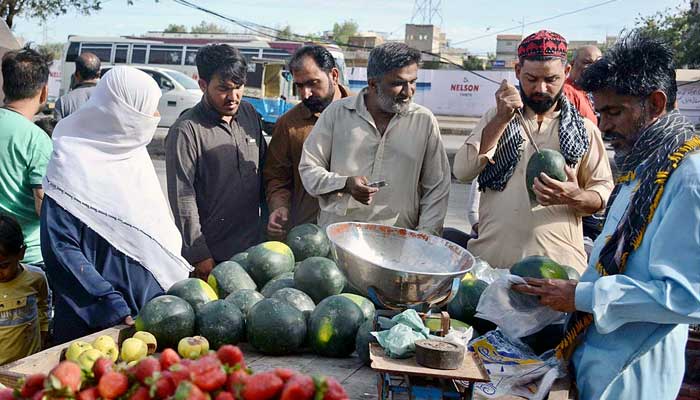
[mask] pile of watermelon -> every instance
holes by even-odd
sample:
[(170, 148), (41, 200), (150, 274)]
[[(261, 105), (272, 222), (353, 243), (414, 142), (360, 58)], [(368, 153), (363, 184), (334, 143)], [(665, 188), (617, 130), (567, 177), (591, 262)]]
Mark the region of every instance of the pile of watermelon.
[(188, 278), (173, 285), (166, 294), (153, 299), (144, 306), (136, 320), (136, 330), (152, 332), (161, 347), (175, 347), (182, 338), (198, 335), (206, 338), (214, 350), (226, 345), (247, 341), (259, 352), (271, 355), (286, 355), (310, 350), (317, 354), (330, 357), (346, 357), (353, 353), (360, 325), (374, 318), (375, 310), (373, 303), (368, 298), (344, 292), (347, 288), (344, 276), (334, 261), (329, 258), (330, 242), (324, 231), (316, 225), (306, 224), (291, 229), (285, 243), (274, 241), (262, 243), (234, 256), (228, 261), (220, 263), (212, 271), (207, 282), (196, 278)]
[(211, 352), (196, 360), (181, 359), (173, 349), (165, 349), (158, 358), (148, 357), (129, 368), (124, 363), (114, 364), (110, 358), (99, 358), (93, 367), (92, 376), (86, 378), (78, 364), (71, 361), (62, 361), (48, 375), (38, 374), (29, 376), (17, 390), (7, 389), (0, 390), (0, 400), (19, 399), (69, 399), (86, 400), (109, 399), (146, 400), (152, 399), (201, 400), (209, 399), (220, 400), (317, 400), (347, 400), (348, 396), (342, 386), (334, 378), (321, 376), (312, 377), (287, 369), (276, 369), (271, 371), (252, 373), (247, 367), (241, 350), (236, 346), (224, 345), (216, 352)]

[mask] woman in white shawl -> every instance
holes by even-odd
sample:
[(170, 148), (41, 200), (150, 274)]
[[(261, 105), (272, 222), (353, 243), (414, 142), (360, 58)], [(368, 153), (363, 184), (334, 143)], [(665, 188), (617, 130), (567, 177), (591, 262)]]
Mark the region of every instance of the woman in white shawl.
[(61, 343), (121, 323), (133, 323), (132, 318), (147, 301), (165, 291), (174, 283), (188, 276), (190, 265), (180, 256), (181, 238), (173, 220), (146, 147), (152, 139), (159, 120), (157, 108), (161, 92), (152, 78), (145, 73), (130, 67), (115, 67), (101, 79), (89, 101), (80, 109), (57, 125), (53, 135), (54, 148), (43, 184), (45, 195), (41, 216), (41, 245), (50, 285), (55, 293), (55, 323), (54, 342)]

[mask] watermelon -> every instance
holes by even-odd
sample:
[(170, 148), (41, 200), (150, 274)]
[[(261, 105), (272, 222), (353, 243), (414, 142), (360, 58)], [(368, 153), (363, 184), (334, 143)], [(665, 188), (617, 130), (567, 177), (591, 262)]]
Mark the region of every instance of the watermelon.
[(250, 274), (258, 286), (262, 288), (270, 280), (286, 272), (291, 272), (294, 267), (294, 256), (290, 248), (285, 243), (274, 241), (269, 241), (256, 246), (249, 251), (247, 260), (249, 264)]
[(211, 272), (208, 278), (208, 283), (214, 290), (220, 299), (226, 298), (229, 294), (241, 289), (251, 289), (255, 290), (257, 288), (256, 284), (241, 265), (234, 261), (226, 261), (217, 265)]
[(306, 320), (302, 312), (287, 302), (276, 298), (266, 298), (255, 304), (249, 311), (246, 323), (248, 342), (257, 350), (264, 354), (277, 355), (283, 355), (295, 353), (300, 349), (305, 340), (307, 332)]
[(292, 288), (283, 288), (273, 293), (271, 297), (285, 301), (292, 305), (296, 308), (301, 311), (307, 316), (314, 310), (315, 304), (311, 298), (306, 294), (298, 289)]
[(296, 287), (309, 295), (317, 304), (327, 297), (341, 293), (346, 283), (345, 277), (337, 266), (334, 261), (321, 257), (311, 257), (301, 262), (294, 275)]
[(531, 201), (536, 202), (536, 197), (532, 188), (534, 184), (534, 179), (544, 172), (550, 178), (563, 182), (567, 181), (567, 176), (565, 171), (566, 161), (560, 152), (550, 149), (540, 149), (540, 153), (534, 153), (529, 160), (526, 169), (526, 180), (527, 190)]
[(167, 292), (167, 294), (182, 298), (188, 302), (197, 311), (200, 306), (214, 300), (218, 300), (218, 297), (213, 289), (203, 280), (196, 278), (188, 278), (173, 284)]
[(510, 270), (510, 274), (526, 277), (544, 279), (569, 279), (566, 269), (551, 259), (545, 256), (529, 256), (520, 261), (512, 266)]
[(254, 305), (259, 301), (265, 298), (263, 295), (256, 291), (251, 289), (242, 289), (232, 293), (224, 299), (231, 302), (237, 306), (245, 319), (249, 310)]
[(325, 232), (318, 226), (314, 224), (309, 223), (297, 226), (291, 229), (287, 235), (286, 242), (292, 250), (297, 261), (302, 261), (310, 257), (325, 257), (328, 253), (330, 249), (330, 241)]
[(482, 280), (476, 279), (471, 276), (461, 280), (458, 292), (456, 295), (448, 305), (448, 314), (453, 318), (471, 325), (475, 316), (478, 303), (483, 291), (487, 288), (488, 284)]
[(309, 340), (312, 350), (317, 354), (328, 357), (347, 357), (355, 350), (355, 338), (359, 327), (365, 321), (365, 317), (360, 307), (348, 298), (340, 295), (332, 295), (319, 303), (309, 317)]
[(295, 282), (293, 277), (291, 278), (273, 279), (266, 284), (261, 291), (261, 294), (266, 297), (270, 297), (277, 291), (284, 288), (295, 288)]
[(350, 293), (341, 293), (341, 296), (347, 297), (360, 307), (364, 315), (366, 320), (373, 320), (375, 315), (376, 311), (375, 307), (372, 301), (362, 296)]
[(239, 309), (233, 302), (222, 300), (216, 300), (201, 306), (196, 315), (196, 326), (198, 335), (205, 337), (208, 341), (212, 350), (216, 350), (221, 346), (225, 344), (236, 344), (243, 340), (245, 329), (245, 324), (243, 315)]
[(567, 273), (568, 279), (572, 280), (576, 280), (579, 281), (581, 277), (580, 273), (574, 268), (573, 267), (564, 265), (563, 267), (566, 271)]
[(160, 349), (177, 346), (180, 339), (194, 335), (195, 331), (195, 312), (192, 306), (186, 301), (178, 297), (170, 295), (161, 295), (150, 300), (140, 311), (135, 321), (135, 327), (137, 331), (145, 331), (149, 332), (155, 336)]
[(238, 253), (231, 257), (232, 258), (228, 261), (231, 261), (235, 262), (242, 266), (245, 271), (250, 274), (250, 269), (248, 259), (248, 253), (249, 252), (245, 251), (244, 252)]
[(367, 320), (363, 323), (362, 323), (358, 329), (355, 340), (355, 351), (357, 352), (358, 356), (363, 363), (368, 366), (371, 364), (370, 355), (370, 348), (369, 350), (370, 343), (377, 343), (377, 339), (370, 333), (374, 331), (373, 327), (374, 325), (373, 320)]

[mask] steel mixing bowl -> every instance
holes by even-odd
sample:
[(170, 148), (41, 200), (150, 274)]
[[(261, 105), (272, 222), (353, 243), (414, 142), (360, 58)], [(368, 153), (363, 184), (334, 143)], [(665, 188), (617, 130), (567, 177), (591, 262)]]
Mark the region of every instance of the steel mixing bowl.
[(444, 239), (424, 233), (403, 228), (369, 223), (345, 222), (330, 225), (325, 229), (332, 245), (331, 249), (333, 257), (352, 287), (379, 305), (397, 309), (420, 305), (432, 306), (445, 304), (456, 294), (460, 280), (473, 266), (475, 259), (468, 251), (457, 245)]

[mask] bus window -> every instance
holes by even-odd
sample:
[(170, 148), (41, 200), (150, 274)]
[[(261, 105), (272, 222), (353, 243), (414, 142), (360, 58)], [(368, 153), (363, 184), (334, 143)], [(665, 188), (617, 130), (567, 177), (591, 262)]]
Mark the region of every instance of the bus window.
[(159, 46), (151, 45), (148, 60), (148, 64), (182, 65), (182, 54), (183, 46)]
[(133, 46), (131, 62), (133, 64), (145, 64), (146, 58), (146, 49), (147, 49), (146, 45), (135, 45)]
[(190, 47), (188, 46), (186, 50), (185, 61), (184, 65), (196, 65), (195, 58), (196, 60), (196, 55), (199, 49), (198, 47)]
[(114, 63), (127, 63), (128, 44), (117, 44), (115, 54)]
[(65, 61), (68, 62), (74, 62), (78, 56), (79, 55), (79, 51), (80, 43), (78, 42), (71, 42), (68, 48)]
[(89, 52), (95, 54), (99, 58), (101, 62), (106, 63), (111, 63), (112, 53), (112, 43), (83, 43), (81, 47), (81, 53)]

